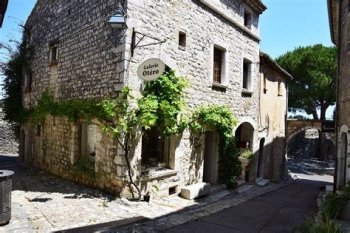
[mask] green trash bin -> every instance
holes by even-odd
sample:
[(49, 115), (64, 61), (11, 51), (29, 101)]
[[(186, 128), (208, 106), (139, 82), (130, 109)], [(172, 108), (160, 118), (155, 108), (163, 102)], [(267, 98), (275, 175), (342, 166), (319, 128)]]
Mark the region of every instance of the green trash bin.
[(5, 170), (0, 170), (0, 226), (3, 225), (8, 224), (11, 218), (11, 200), (12, 184), (12, 180), (11, 176), (15, 173), (13, 171)]

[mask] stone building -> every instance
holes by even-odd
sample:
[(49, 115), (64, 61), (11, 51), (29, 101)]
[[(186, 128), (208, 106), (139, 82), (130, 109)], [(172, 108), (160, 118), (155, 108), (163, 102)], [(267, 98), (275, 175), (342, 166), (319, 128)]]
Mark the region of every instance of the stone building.
[(350, 118), (348, 117), (350, 113), (350, 94), (349, 89), (350, 85), (349, 78), (349, 60), (350, 56), (349, 51), (349, 44), (350, 36), (349, 31), (350, 21), (349, 14), (350, 6), (348, 1), (342, 0), (328, 0), (328, 6), (330, 30), (332, 42), (338, 47), (338, 72), (337, 87), (336, 118), (336, 131), (337, 137), (336, 141), (337, 155), (337, 159), (335, 169), (335, 180), (334, 184), (336, 189), (341, 189), (350, 179), (349, 156), (349, 141), (350, 137), (349, 133), (350, 125)]
[(0, 27), (2, 27), (3, 22), (6, 11), (7, 10), (8, 0), (4, 0), (0, 2)]
[(4, 115), (2, 103), (2, 100), (0, 100), (0, 155), (17, 155), (18, 153), (18, 142), (11, 125), (5, 120), (4, 119)]
[[(137, 72), (139, 65), (151, 58), (159, 59), (181, 76), (189, 80), (190, 84), (185, 97), (191, 112), (201, 106), (213, 104), (229, 106), (239, 122), (234, 133), (249, 148), (257, 155), (259, 148), (259, 106), (260, 90), (259, 51), (259, 17), (266, 8), (259, 0), (240, 0), (158, 1), (148, 0), (100, 1), (38, 0), (26, 23), (27, 41), (34, 49), (34, 55), (31, 61), (31, 70), (27, 71), (23, 89), (25, 93), (23, 101), (28, 108), (34, 106), (42, 92), (49, 88), (54, 94), (56, 101), (78, 98), (83, 99), (89, 98), (100, 99), (109, 96), (116, 96), (124, 86), (130, 87), (136, 95), (145, 82), (138, 77)], [(69, 122), (66, 118), (47, 116), (44, 124), (35, 126), (22, 125), (20, 143), (20, 153), (24, 160), (50, 172), (126, 196), (127, 163), (113, 140), (102, 132), (101, 128), (92, 124)], [(179, 191), (180, 187), (199, 182), (217, 184), (218, 156), (215, 132), (206, 131), (201, 156), (193, 158), (189, 130), (185, 130), (181, 138), (170, 138), (164, 151), (166, 155), (164, 161), (159, 161), (163, 168), (152, 167), (151, 161), (142, 161), (142, 138), (134, 149), (135, 153), (130, 159), (133, 175), (143, 192), (156, 184), (160, 196)], [(86, 156), (93, 161), (93, 171), (94, 177), (92, 181), (85, 176), (79, 176), (73, 172), (80, 158)], [(126, 17), (120, 20), (126, 22), (119, 28), (114, 28), (107, 22), (118, 9), (119, 3)], [(255, 182), (257, 175), (255, 167), (246, 179)], [(147, 174), (143, 171), (147, 168)]]
[(259, 139), (260, 137), (259, 147), (257, 173), (257, 177), (260, 178), (275, 180), (279, 180), (287, 171), (285, 156), (286, 156), (286, 123), (288, 107), (288, 82), (292, 80), (292, 76), (283, 69), (266, 54), (260, 51), (260, 69), (261, 73), (260, 90), (260, 106), (259, 129)]

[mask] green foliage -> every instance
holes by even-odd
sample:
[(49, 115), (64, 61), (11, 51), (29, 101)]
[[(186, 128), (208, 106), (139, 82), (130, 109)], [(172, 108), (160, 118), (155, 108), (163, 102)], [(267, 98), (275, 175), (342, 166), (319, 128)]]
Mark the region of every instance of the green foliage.
[(90, 121), (95, 118), (97, 119), (101, 117), (103, 113), (102, 106), (98, 105), (96, 101), (90, 99), (86, 100), (77, 99), (71, 100), (66, 100), (58, 102), (55, 102), (53, 96), (49, 90), (45, 90), (41, 95), (37, 102), (37, 104), (31, 111), (28, 118), (28, 122), (34, 125), (42, 123), (47, 115), (57, 116), (61, 117), (66, 116), (70, 122), (74, 122), (80, 119), (81, 120)]
[(114, 99), (107, 99), (103, 101), (101, 105), (105, 114), (105, 119), (100, 118), (105, 124), (104, 130), (109, 133), (113, 132), (117, 137), (129, 135), (137, 129), (142, 129), (147, 130), (155, 126), (159, 127), (163, 135), (168, 136), (179, 133), (187, 126), (187, 122), (183, 119), (178, 120), (181, 112), (185, 106), (183, 96), (183, 89), (188, 85), (186, 80), (181, 77), (176, 77), (173, 70), (168, 70), (157, 79), (147, 83), (141, 97), (137, 99), (131, 94), (131, 90), (127, 87), (124, 88), (120, 96)]
[(316, 221), (314, 220), (318, 217), (317, 216), (313, 216), (313, 217), (308, 218), (305, 223), (301, 226), (294, 229), (293, 228), (293, 233), (339, 233), (343, 232), (340, 229), (338, 224), (333, 220), (326, 216), (322, 221)]
[(228, 188), (234, 187), (235, 177), (241, 176), (241, 165), (239, 159), (238, 159), (240, 151), (236, 148), (236, 144), (233, 136), (232, 135), (234, 126), (237, 124), (237, 120), (232, 113), (228, 107), (223, 106), (211, 105), (212, 106), (205, 107), (203, 106), (196, 110), (193, 115), (193, 119), (190, 125), (192, 130), (196, 132), (201, 132), (205, 129), (209, 129), (216, 130), (219, 134), (220, 138), (219, 147), (219, 178), (220, 182), (226, 184)]
[(30, 70), (28, 62), (33, 53), (32, 48), (27, 45), (25, 39), (24, 41), (25, 30), (23, 30), (23, 38), (21, 43), (17, 43), (16, 49), (12, 50), (8, 47), (1, 44), (0, 48), (3, 49), (5, 48), (10, 53), (8, 62), (1, 67), (4, 77), (2, 86), (4, 93), (3, 105), (3, 109), (5, 113), (5, 120), (7, 120), (11, 123), (18, 127), (20, 123), (23, 123), (27, 119), (28, 113), (23, 106), (22, 99), (22, 88), (24, 80), (24, 74), (30, 72)]
[(308, 114), (313, 114), (314, 119), (318, 119), (316, 112), (317, 108), (321, 110), (321, 119), (325, 119), (325, 113), (327, 108), (331, 105), (335, 103), (336, 93), (337, 52), (335, 47), (326, 47), (320, 44), (312, 46), (300, 47), (277, 58), (276, 61), (281, 67), (291, 74), (294, 78), (289, 84), (289, 103), (290, 111), (295, 112), (299, 110), (305, 111)]
[[(173, 70), (166, 70), (166, 72), (157, 79), (153, 81), (147, 83), (144, 89), (143, 93), (144, 97), (140, 99), (139, 103), (141, 114), (143, 112), (141, 107), (146, 103), (150, 104), (154, 107), (157, 105), (156, 109), (153, 107), (151, 112), (146, 112), (149, 114), (147, 120), (155, 121), (155, 124), (160, 127), (160, 131), (165, 135), (163, 136), (169, 136), (173, 134), (179, 133), (187, 127), (187, 121), (181, 117), (180, 113), (185, 107), (183, 98), (184, 94), (183, 90), (188, 86), (188, 81), (181, 77), (176, 77)], [(180, 121), (177, 120), (180, 118)], [(147, 129), (146, 127), (143, 128)]]
[(251, 158), (252, 160), (254, 155), (251, 149), (241, 148), (240, 151), (240, 157), (251, 160)]
[(76, 176), (82, 176), (82, 174), (85, 174), (86, 178), (87, 178), (90, 180), (94, 180), (95, 176), (95, 163), (94, 159), (89, 158), (84, 156), (82, 156), (77, 162), (74, 168), (74, 171), (72, 172), (75, 172)]
[(241, 162), (239, 160), (239, 150), (236, 146), (236, 142), (233, 137), (229, 138), (225, 138), (221, 137), (220, 139), (219, 148), (219, 181), (224, 184), (226, 184), (229, 189), (233, 188), (235, 187), (235, 183), (236, 177), (240, 176), (242, 172)]
[(211, 129), (216, 129), (224, 139), (232, 139), (233, 128), (237, 123), (237, 119), (233, 115), (229, 108), (222, 106), (212, 105), (207, 107), (202, 106), (194, 112), (193, 117), (194, 120), (191, 124), (192, 129), (197, 130), (203, 130), (204, 128)]
[(335, 219), (341, 214), (343, 207), (345, 204), (347, 200), (345, 196), (344, 195), (340, 195), (336, 193), (329, 193), (331, 194), (327, 194), (325, 198), (325, 201), (322, 207), (323, 213), (328, 217), (332, 219)]

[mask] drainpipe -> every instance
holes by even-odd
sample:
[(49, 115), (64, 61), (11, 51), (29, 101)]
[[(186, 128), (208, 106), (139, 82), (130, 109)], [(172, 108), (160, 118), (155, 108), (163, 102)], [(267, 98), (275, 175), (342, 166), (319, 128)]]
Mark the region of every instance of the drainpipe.
[(333, 191), (335, 194), (337, 188), (338, 170), (338, 155), (339, 146), (338, 141), (339, 127), (338, 122), (339, 124), (339, 105), (338, 101), (339, 97), (339, 88), (340, 68), (340, 60), (341, 42), (341, 19), (342, 5), (340, 0), (338, 3), (339, 4), (338, 11), (338, 31), (337, 46), (337, 56), (338, 62), (337, 60), (338, 65), (337, 69), (336, 90), (336, 109), (335, 126), (336, 130), (335, 135), (336, 133), (336, 140), (335, 138), (336, 144), (336, 156), (335, 163), (334, 176), (333, 187)]

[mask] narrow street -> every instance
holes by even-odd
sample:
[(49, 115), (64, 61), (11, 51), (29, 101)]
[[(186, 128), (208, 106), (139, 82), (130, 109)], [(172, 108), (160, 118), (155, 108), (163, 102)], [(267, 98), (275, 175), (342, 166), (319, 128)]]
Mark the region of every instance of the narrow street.
[(234, 206), (207, 217), (202, 218), (164, 231), (169, 233), (176, 232), (252, 232), (264, 232), (268, 233), (277, 232), (291, 232), (296, 226), (300, 226), (308, 216), (311, 216), (317, 209), (317, 198), (322, 188), (329, 183), (310, 180), (298, 180), (296, 182), (270, 193), (265, 194), (252, 199), (237, 206)]

